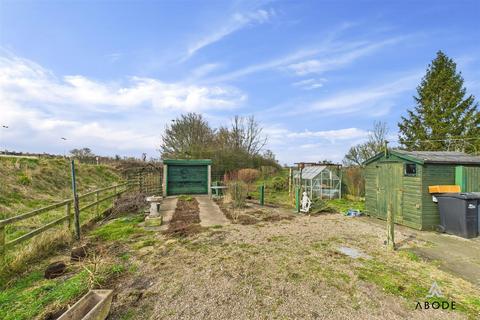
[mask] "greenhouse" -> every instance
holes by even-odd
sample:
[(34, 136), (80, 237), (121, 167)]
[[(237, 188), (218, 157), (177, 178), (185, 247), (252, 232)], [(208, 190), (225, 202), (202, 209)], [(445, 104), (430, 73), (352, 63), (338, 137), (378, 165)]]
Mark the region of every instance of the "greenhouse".
[(293, 173), (294, 186), (301, 186), (303, 191), (305, 191), (310, 198), (333, 199), (337, 199), (341, 198), (341, 178), (336, 173), (336, 168), (331, 167), (324, 165), (310, 165), (302, 169), (295, 170)]

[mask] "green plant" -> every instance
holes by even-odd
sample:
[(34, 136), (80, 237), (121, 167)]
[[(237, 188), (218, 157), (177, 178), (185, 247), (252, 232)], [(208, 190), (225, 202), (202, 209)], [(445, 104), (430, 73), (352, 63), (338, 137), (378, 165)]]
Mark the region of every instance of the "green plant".
[(23, 174), (19, 176), (17, 180), (18, 183), (24, 186), (30, 185), (31, 183), (31, 179), (25, 174)]
[(234, 208), (241, 208), (245, 206), (247, 194), (247, 185), (242, 181), (236, 180), (234, 180), (228, 183), (228, 195), (230, 196)]
[(193, 199), (193, 197), (188, 195), (180, 195), (178, 198), (178, 200), (187, 201), (192, 201)]
[(314, 198), (311, 205), (310, 212), (311, 214), (315, 214), (325, 212), (333, 212), (334, 210), (327, 202), (319, 198)]
[(271, 188), (275, 191), (284, 191), (288, 189), (288, 181), (286, 177), (282, 176), (275, 176), (271, 181)]
[(126, 239), (131, 235), (145, 232), (142, 228), (138, 227), (138, 223), (140, 223), (144, 219), (140, 216), (136, 217), (128, 217), (116, 219), (111, 221), (107, 224), (100, 227), (92, 232), (92, 234), (104, 240), (110, 241)]

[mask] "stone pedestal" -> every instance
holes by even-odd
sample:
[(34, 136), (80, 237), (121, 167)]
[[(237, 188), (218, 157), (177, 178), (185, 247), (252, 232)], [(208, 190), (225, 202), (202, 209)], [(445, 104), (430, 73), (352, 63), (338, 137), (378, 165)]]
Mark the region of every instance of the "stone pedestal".
[(146, 198), (146, 201), (150, 203), (150, 208), (148, 217), (151, 218), (156, 218), (160, 216), (159, 210), (163, 197), (161, 196), (151, 196)]

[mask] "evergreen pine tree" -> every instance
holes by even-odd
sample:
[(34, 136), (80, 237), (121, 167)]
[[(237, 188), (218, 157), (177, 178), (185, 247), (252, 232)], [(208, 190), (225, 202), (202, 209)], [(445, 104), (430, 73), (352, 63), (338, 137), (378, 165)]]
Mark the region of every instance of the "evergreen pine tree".
[(408, 110), (408, 116), (402, 118), (398, 125), (400, 130), (399, 141), (408, 150), (455, 151), (463, 151), (471, 153), (480, 152), (480, 114), (474, 95), (466, 96), (466, 90), (463, 86), (464, 81), (460, 72), (456, 71), (456, 63), (439, 50), (436, 57), (428, 67), (426, 74), (417, 88), (417, 94), (414, 98), (416, 105), (413, 110)]

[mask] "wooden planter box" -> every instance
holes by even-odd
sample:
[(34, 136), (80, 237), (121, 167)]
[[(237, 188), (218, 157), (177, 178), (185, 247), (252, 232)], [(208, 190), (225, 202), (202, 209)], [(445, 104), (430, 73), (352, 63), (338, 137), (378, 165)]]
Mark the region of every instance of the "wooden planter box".
[(108, 315), (110, 310), (113, 294), (113, 290), (91, 290), (85, 295), (76, 303), (61, 316), (56, 320), (104, 320)]

